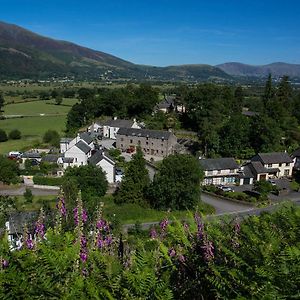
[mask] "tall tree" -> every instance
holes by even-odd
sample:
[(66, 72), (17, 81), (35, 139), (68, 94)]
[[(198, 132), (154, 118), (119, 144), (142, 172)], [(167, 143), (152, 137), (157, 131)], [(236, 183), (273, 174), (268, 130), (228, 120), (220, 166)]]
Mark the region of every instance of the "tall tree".
[(124, 203), (129, 203), (144, 204), (144, 197), (146, 190), (149, 185), (150, 181), (148, 172), (146, 168), (146, 163), (141, 149), (138, 146), (136, 154), (133, 155), (132, 159), (129, 163), (119, 189), (116, 191), (115, 198), (115, 202), (119, 204)]
[(200, 199), (200, 183), (203, 178), (203, 171), (200, 167), (199, 161), (191, 155), (178, 154), (180, 155), (171, 155), (165, 158), (159, 166), (159, 168), (149, 189), (149, 195), (150, 203), (152, 207), (165, 210), (170, 208), (176, 210), (189, 209), (193, 209), (194, 207)]

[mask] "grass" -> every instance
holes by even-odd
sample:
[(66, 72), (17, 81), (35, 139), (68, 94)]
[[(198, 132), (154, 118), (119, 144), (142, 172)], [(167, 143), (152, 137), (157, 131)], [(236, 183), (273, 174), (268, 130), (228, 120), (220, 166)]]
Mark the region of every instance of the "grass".
[(50, 196), (34, 196), (33, 199), (32, 203), (26, 203), (26, 201), (24, 197), (22, 196), (18, 196), (14, 197), (16, 204), (17, 209), (21, 211), (37, 211), (42, 207), (43, 203), (43, 202), (47, 202), (52, 209), (54, 209), (56, 204), (57, 198), (57, 197), (53, 195), (48, 195)]
[(49, 129), (55, 130), (62, 134), (65, 128), (66, 116), (40, 116), (36, 117), (30, 117), (0, 120), (0, 128), (4, 130), (8, 133), (12, 130), (17, 129), (21, 131), (22, 136), (22, 140), (8, 140), (10, 141), (0, 143), (0, 154), (8, 153), (10, 151), (22, 150), (29, 147), (34, 145), (37, 142), (41, 141), (43, 134)]
[[(190, 219), (191, 215), (194, 211), (175, 211), (170, 213), (149, 208), (144, 208), (140, 206), (135, 204), (131, 204), (117, 205), (113, 202), (112, 196), (105, 196), (102, 200), (104, 203), (104, 216), (109, 218), (111, 221), (114, 217), (122, 224), (133, 224), (137, 222), (141, 222), (142, 223), (159, 221), (163, 219), (167, 215), (170, 219), (174, 218), (179, 219)], [(211, 206), (203, 203), (199, 203), (198, 209), (205, 214), (210, 214), (214, 213), (214, 208)]]
[(4, 115), (10, 115), (39, 116), (40, 114), (53, 115), (66, 115), (70, 109), (72, 105), (76, 103), (78, 99), (64, 99), (62, 105), (55, 105), (55, 102), (53, 100), (45, 101), (46, 100), (27, 102), (9, 104), (4, 107)]

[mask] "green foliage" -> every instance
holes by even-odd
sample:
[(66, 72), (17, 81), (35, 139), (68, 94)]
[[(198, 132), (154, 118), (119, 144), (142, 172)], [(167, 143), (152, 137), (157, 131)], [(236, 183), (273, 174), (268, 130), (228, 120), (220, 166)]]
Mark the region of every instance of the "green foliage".
[(6, 132), (2, 129), (0, 129), (0, 142), (4, 142), (8, 140), (8, 138)]
[(51, 177), (37, 176), (33, 176), (33, 180), (34, 184), (41, 185), (58, 186), (60, 186), (62, 184), (63, 180), (61, 177)]
[(146, 190), (149, 185), (150, 181), (148, 172), (146, 168), (145, 162), (142, 151), (139, 146), (136, 153), (133, 156), (131, 161), (127, 165), (127, 169), (125, 170), (125, 174), (122, 179), (121, 185), (115, 194), (115, 202), (119, 204), (124, 203), (129, 203), (144, 204), (145, 200), (145, 194)]
[(84, 193), (90, 194), (94, 196), (100, 197), (105, 195), (108, 187), (108, 183), (105, 175), (103, 171), (99, 168), (95, 166), (91, 165), (85, 165), (87, 166), (73, 167), (69, 167), (66, 171), (63, 177), (65, 180), (70, 178), (75, 180), (80, 190)]
[(271, 183), (265, 180), (260, 180), (262, 181), (256, 181), (254, 184), (254, 188), (255, 190), (263, 195), (268, 195), (272, 190), (273, 192), (274, 188)]
[(57, 95), (55, 98), (55, 104), (57, 105), (61, 105), (63, 101), (63, 99), (62, 95)]
[(194, 208), (196, 204), (200, 199), (200, 183), (203, 178), (204, 174), (200, 167), (199, 162), (193, 156), (180, 154), (182, 155), (171, 155), (165, 158), (160, 165), (149, 190), (149, 195), (151, 206), (161, 209), (173, 209), (177, 210), (190, 209)]
[(60, 137), (57, 131), (53, 130), (47, 130), (44, 135), (43, 138), (43, 142), (48, 143), (53, 146), (58, 147), (59, 147), (60, 139)]
[(32, 192), (30, 188), (26, 188), (25, 193), (24, 191), (23, 195), (25, 199), (26, 203), (32, 203), (33, 201), (33, 196)]
[(0, 91), (0, 114), (1, 116), (4, 105), (5, 101), (2, 93)]
[(2, 182), (6, 184), (11, 184), (11, 183), (15, 184), (15, 183), (19, 182), (19, 169), (17, 163), (14, 161), (7, 159), (7, 157), (3, 156), (0, 155), (0, 182)]
[(21, 139), (21, 132), (17, 129), (12, 130), (9, 134), (9, 139), (16, 140)]
[(6, 196), (0, 195), (0, 228), (4, 228), (5, 224), (6, 221), (7, 223), (7, 220), (11, 211), (16, 208), (15, 203), (15, 199), (11, 198), (10, 196)]

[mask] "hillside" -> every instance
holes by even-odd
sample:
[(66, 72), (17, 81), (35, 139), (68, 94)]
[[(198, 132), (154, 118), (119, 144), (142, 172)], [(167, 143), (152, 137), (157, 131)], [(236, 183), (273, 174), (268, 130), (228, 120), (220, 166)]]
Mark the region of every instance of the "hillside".
[(270, 73), (274, 76), (278, 77), (280, 76), (287, 75), (291, 77), (300, 77), (300, 65), (295, 64), (291, 64), (279, 62), (266, 65), (257, 66), (253, 65), (249, 65), (235, 62), (228, 63), (224, 63), (216, 66), (228, 74), (234, 76), (241, 76), (262, 77), (266, 77)]
[(55, 76), (72, 76), (76, 78), (99, 78), (99, 76), (107, 76), (111, 79), (118, 78), (131, 79), (174, 80), (172, 81), (187, 80), (191, 80), (195, 81), (202, 80), (231, 78), (226, 73), (215, 67), (211, 66), (203, 65), (160, 67), (137, 65), (103, 52), (97, 51), (68, 42), (64, 41), (60, 41), (44, 37), (15, 25), (0, 22), (0, 78), (4, 79), (17, 78), (45, 78)]

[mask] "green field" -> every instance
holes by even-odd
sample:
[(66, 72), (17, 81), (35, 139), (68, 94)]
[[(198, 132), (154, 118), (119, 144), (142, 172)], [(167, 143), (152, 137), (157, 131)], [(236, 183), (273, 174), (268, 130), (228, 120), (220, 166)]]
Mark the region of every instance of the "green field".
[(4, 115), (11, 115), (38, 116), (42, 114), (49, 115), (66, 115), (70, 109), (72, 105), (74, 105), (77, 101), (77, 99), (64, 99), (62, 105), (55, 105), (55, 102), (52, 100), (47, 101), (43, 100), (29, 102), (25, 102), (5, 105), (4, 108)]

